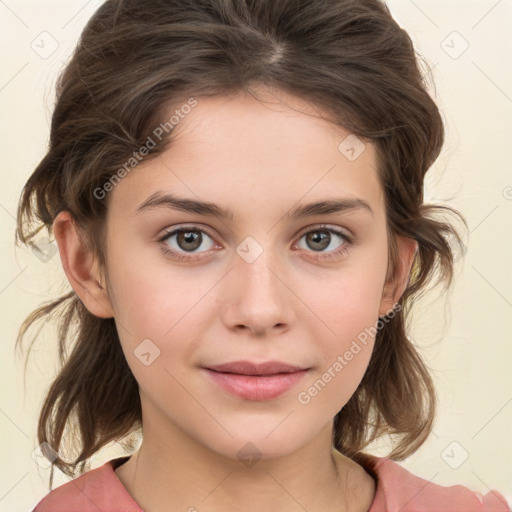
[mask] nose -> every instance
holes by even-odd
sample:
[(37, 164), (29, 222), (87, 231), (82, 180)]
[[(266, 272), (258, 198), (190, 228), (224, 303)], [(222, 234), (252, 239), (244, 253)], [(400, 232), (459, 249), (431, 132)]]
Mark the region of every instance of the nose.
[(230, 330), (247, 330), (257, 336), (263, 337), (273, 330), (283, 332), (290, 328), (294, 317), (292, 300), (294, 296), (287, 283), (286, 273), (276, 261), (266, 256), (271, 250), (262, 252), (254, 261), (237, 256), (234, 259), (234, 266), (226, 277), (222, 310), (222, 317), (225, 324)]

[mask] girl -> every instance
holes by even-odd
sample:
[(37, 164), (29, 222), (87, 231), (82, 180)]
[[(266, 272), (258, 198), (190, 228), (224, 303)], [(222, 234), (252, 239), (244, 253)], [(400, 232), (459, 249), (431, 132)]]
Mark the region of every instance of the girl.
[[(35, 508), (35, 512), (82, 511), (353, 511), (508, 511), (508, 504), (498, 491), (482, 496), (461, 485), (444, 487), (411, 474), (396, 462), (414, 453), (427, 439), (435, 418), (436, 394), (428, 371), (404, 329), (412, 301), (436, 278), (451, 285), (454, 254), (451, 241), (462, 242), (454, 227), (434, 215), (450, 208), (423, 204), (423, 179), (442, 148), (444, 134), (441, 115), (425, 88), (411, 41), (380, 0), (107, 0), (87, 24), (77, 48), (58, 83), (49, 150), (26, 184), (19, 204), (17, 237), (27, 245), (43, 226), (54, 235), (72, 292), (33, 312), (21, 328), (18, 343), (33, 322), (55, 314), (60, 320), (59, 342), (63, 365), (43, 404), (37, 431), (42, 450), (54, 466), (75, 479), (51, 491)], [(135, 452), (85, 472), (89, 458), (111, 441), (130, 443), (137, 432), (143, 441)], [(370, 443), (388, 432), (399, 440), (387, 458), (364, 453)]]

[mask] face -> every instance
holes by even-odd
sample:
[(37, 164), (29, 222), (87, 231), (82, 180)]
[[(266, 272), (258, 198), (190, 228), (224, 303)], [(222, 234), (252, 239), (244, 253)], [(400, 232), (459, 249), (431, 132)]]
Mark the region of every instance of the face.
[[(125, 357), (140, 387), (145, 427), (160, 435), (175, 429), (219, 454), (235, 459), (240, 449), (251, 442), (263, 457), (276, 457), (289, 453), (313, 440), (351, 398), (366, 371), (373, 347), (372, 327), (389, 308), (383, 306), (382, 297), (388, 259), (384, 199), (378, 178), (375, 148), (369, 143), (361, 147), (344, 141), (350, 133), (315, 116), (311, 106), (296, 98), (276, 92), (266, 104), (246, 94), (212, 98), (197, 98), (198, 103), (175, 127), (176, 137), (162, 156), (137, 166), (110, 192), (107, 222), (107, 263), (111, 303)], [(285, 376), (236, 378), (204, 369), (237, 361), (263, 362), (278, 361), (306, 370)], [(160, 198), (171, 194), (175, 199), (213, 203), (227, 215), (214, 215), (204, 209), (185, 211)], [(345, 208), (303, 209), (304, 205), (331, 201), (345, 202)]]

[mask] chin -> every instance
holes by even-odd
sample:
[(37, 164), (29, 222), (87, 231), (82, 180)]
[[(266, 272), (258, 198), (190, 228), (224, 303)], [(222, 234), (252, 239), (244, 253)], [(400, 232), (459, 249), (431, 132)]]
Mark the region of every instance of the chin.
[(255, 435), (251, 435), (247, 430), (240, 429), (239, 432), (244, 432), (244, 435), (235, 435), (232, 430), (233, 438), (227, 434), (223, 436), (222, 440), (210, 438), (206, 444), (213, 451), (226, 458), (238, 461), (247, 467), (251, 467), (261, 460), (275, 459), (287, 456), (294, 452), (307, 443), (307, 439), (297, 436), (289, 429), (283, 429), (280, 436), (277, 430), (272, 431), (278, 423), (270, 428), (262, 428), (261, 430), (253, 429)]

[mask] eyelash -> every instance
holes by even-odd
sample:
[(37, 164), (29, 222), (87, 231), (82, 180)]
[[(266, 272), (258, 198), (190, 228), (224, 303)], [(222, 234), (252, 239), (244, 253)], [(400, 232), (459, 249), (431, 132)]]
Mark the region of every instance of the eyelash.
[[(174, 235), (185, 232), (200, 232), (206, 234), (213, 240), (214, 238), (209, 232), (208, 230), (194, 226), (186, 226), (167, 231), (158, 240), (158, 241), (164, 254), (169, 255), (180, 261), (190, 261), (197, 258), (193, 253), (187, 254), (176, 251), (170, 248), (165, 242), (169, 238)], [(347, 252), (353, 242), (352, 238), (339, 230), (334, 228), (329, 228), (323, 225), (314, 228), (301, 234), (299, 240), (307, 234), (317, 232), (328, 232), (333, 233), (338, 236), (344, 241), (341, 247), (327, 253), (315, 253), (320, 255), (320, 257), (315, 258), (322, 261), (327, 261), (333, 258), (338, 258)]]

